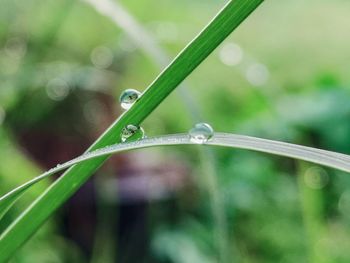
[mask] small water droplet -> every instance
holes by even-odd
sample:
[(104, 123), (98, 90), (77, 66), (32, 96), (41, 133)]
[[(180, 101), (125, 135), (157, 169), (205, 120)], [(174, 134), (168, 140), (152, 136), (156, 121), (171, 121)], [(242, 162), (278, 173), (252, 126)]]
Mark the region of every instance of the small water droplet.
[(103, 46), (99, 46), (95, 48), (94, 48), (90, 56), (92, 62), (94, 66), (100, 69), (105, 69), (111, 66), (113, 62), (114, 57), (112, 50), (107, 47)]
[(145, 135), (143, 128), (141, 127), (130, 124), (128, 125), (122, 129), (121, 134), (121, 141), (124, 142), (127, 140), (132, 139), (133, 141), (137, 140), (142, 139), (146, 136)]
[(210, 140), (214, 134), (214, 130), (213, 129), (209, 124), (205, 123), (197, 123), (194, 128), (192, 128), (189, 132), (190, 140), (195, 143), (199, 144), (203, 144)]
[(18, 37), (14, 37), (9, 39), (8, 39), (5, 45), (4, 50), (7, 55), (14, 59), (21, 59), (25, 54), (27, 50), (27, 45), (26, 41), (22, 38)]
[(46, 91), (49, 98), (56, 101), (60, 101), (66, 98), (68, 95), (70, 91), (70, 87), (68, 83), (68, 82), (61, 78), (56, 78), (49, 81), (46, 87)]
[(256, 63), (249, 66), (246, 72), (246, 77), (248, 81), (249, 82), (253, 85), (258, 87), (261, 86), (265, 85), (269, 79), (270, 74), (268, 69), (265, 65), (257, 63)]
[(243, 52), (240, 46), (234, 43), (228, 43), (224, 45), (219, 52), (219, 57), (222, 63), (228, 66), (235, 66), (241, 63), (243, 58)]
[(132, 105), (133, 105), (140, 96), (142, 94), (138, 91), (133, 89), (125, 89), (127, 90), (123, 91), (119, 99), (120, 103), (121, 103), (121, 107), (126, 110), (130, 109)]
[(61, 164), (57, 164), (56, 166), (48, 170), (48, 172), (54, 172), (61, 168), (63, 166)]
[(329, 176), (327, 172), (323, 168), (314, 166), (306, 170), (304, 177), (305, 184), (309, 187), (313, 189), (321, 189), (325, 187), (328, 184), (329, 180)]

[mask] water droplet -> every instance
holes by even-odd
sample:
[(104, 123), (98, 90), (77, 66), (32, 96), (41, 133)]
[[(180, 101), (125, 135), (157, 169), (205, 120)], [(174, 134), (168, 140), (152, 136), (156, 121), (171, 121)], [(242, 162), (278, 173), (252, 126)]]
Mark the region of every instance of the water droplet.
[(178, 29), (176, 24), (177, 23), (161, 21), (163, 22), (153, 22), (149, 24), (151, 31), (154, 32), (154, 33), (158, 40), (169, 43), (173, 42), (177, 40), (179, 35)]
[(128, 110), (136, 101), (140, 96), (142, 94), (138, 91), (133, 89), (125, 89), (127, 90), (123, 91), (119, 99), (120, 103), (121, 103), (121, 107), (126, 110)]
[(127, 140), (132, 139), (133, 141), (137, 140), (142, 139), (146, 136), (145, 135), (143, 128), (141, 127), (130, 124), (128, 125), (122, 129), (121, 134), (121, 141), (124, 142)]
[(268, 69), (265, 65), (257, 63), (256, 63), (249, 66), (246, 72), (246, 76), (247, 80), (253, 85), (256, 86), (262, 86), (266, 84), (269, 79), (270, 74)]
[(205, 123), (199, 123), (197, 124), (196, 124), (194, 128), (193, 128), (189, 131), (190, 139), (193, 142), (199, 144), (203, 144), (205, 143), (213, 137), (214, 131), (212, 127), (209, 124)]
[(329, 177), (327, 172), (323, 168), (314, 166), (306, 170), (304, 177), (305, 184), (309, 187), (313, 189), (321, 189), (325, 187), (327, 185), (329, 181)]
[(228, 66), (235, 66), (241, 63), (241, 62), (243, 58), (243, 52), (240, 46), (234, 43), (228, 43), (222, 47), (219, 53), (219, 57), (222, 63)]
[(103, 46), (98, 46), (92, 51), (90, 57), (92, 62), (94, 66), (100, 69), (105, 69), (111, 66), (113, 62), (113, 58), (114, 59), (112, 50), (107, 47)]
[(27, 50), (27, 44), (25, 40), (19, 37), (15, 37), (8, 39), (5, 45), (4, 50), (7, 55), (14, 59), (21, 59), (25, 54)]
[(56, 78), (49, 81), (46, 87), (46, 91), (49, 98), (56, 101), (60, 101), (67, 97), (70, 91), (70, 88), (67, 82), (63, 79), (59, 78)]

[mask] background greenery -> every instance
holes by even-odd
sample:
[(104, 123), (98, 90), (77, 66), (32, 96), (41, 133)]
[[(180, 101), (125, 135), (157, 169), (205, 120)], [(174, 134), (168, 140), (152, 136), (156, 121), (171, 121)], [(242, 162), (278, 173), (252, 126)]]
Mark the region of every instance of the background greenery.
[[(1, 194), (50, 167), (80, 154), (120, 113), (118, 98), (123, 89), (134, 88), (142, 91), (159, 72), (158, 66), (146, 55), (111, 21), (97, 12), (92, 6), (82, 1), (3, 1), (0, 16), (0, 134), (0, 190)], [(264, 3), (187, 80), (188, 89), (199, 105), (202, 118), (218, 130), (292, 142), (349, 154), (350, 124), (348, 54), (349, 2), (339, 0), (281, 1), (271, 0)], [(96, 190), (79, 193), (75, 198), (74, 208), (82, 212), (92, 209), (91, 217), (98, 213), (96, 221), (74, 215), (68, 204), (16, 255), (15, 262), (136, 262), (134, 256), (142, 262), (217, 262), (219, 257), (215, 236), (215, 222), (203, 181), (203, 166), (197, 147), (175, 147), (164, 149), (139, 151), (115, 158), (100, 171), (91, 187)], [(347, 174), (307, 164), (261, 154), (216, 148), (214, 152), (214, 162), (221, 204), (225, 212), (228, 238), (225, 242), (231, 262), (348, 262), (350, 258), (349, 248), (350, 178)], [(130, 0), (121, 2), (172, 57), (186, 45), (223, 5), (225, 1), (180, 1)], [(148, 136), (189, 130), (194, 125), (182, 98), (174, 92), (145, 122), (143, 126)], [(129, 196), (121, 188), (118, 196), (109, 185), (116, 178), (135, 178), (133, 190)], [(10, 213), (12, 218), (50, 182), (45, 182), (31, 191)], [(87, 233), (86, 240), (92, 240), (93, 245), (85, 245), (79, 236), (69, 231), (71, 224)], [(140, 219), (133, 225), (123, 222), (130, 206)], [(157, 182), (163, 178), (176, 178), (171, 182), (146, 185), (142, 180)], [(150, 191), (140, 197), (139, 184)], [(82, 221), (86, 221), (95, 227), (86, 226)], [(130, 220), (136, 220), (130, 212)]]

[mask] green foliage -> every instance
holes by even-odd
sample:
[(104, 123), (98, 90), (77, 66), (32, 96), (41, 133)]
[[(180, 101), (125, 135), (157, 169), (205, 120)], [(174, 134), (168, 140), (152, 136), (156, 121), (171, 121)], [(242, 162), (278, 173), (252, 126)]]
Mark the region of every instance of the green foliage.
[[(245, 136), (223, 133), (215, 133), (213, 138), (203, 144), (210, 145), (253, 150), (268, 153), (275, 154), (281, 156), (285, 156), (301, 160), (307, 161), (341, 170), (346, 172), (350, 172), (350, 156), (333, 152), (297, 145)], [(197, 142), (193, 142), (188, 134), (180, 134), (147, 139), (136, 139), (136, 142), (112, 145), (93, 151), (64, 163), (57, 166), (27, 182), (0, 198), (0, 220), (21, 195), (32, 186), (52, 175), (58, 172), (69, 168), (74, 165), (98, 158), (125, 151), (142, 148), (169, 145), (176, 145), (197, 144)]]
[[(187, 169), (192, 176), (183, 189), (172, 194), (170, 200), (150, 201), (147, 207), (149, 250), (152, 259), (145, 257), (146, 262), (222, 262), (215, 235), (222, 238), (215, 218), (222, 218), (227, 221), (224, 244), (228, 249), (229, 262), (349, 262), (350, 231), (349, 224), (349, 177), (347, 173), (259, 153), (212, 147), (210, 162), (197, 153), (206, 147), (195, 147), (169, 147), (117, 156), (136, 163), (140, 157), (151, 163), (156, 159), (159, 170), (166, 165), (165, 157)], [(144, 83), (150, 83), (159, 70), (157, 64), (135, 48), (133, 40), (126, 37), (125, 28), (119, 29), (113, 22), (113, 18), (82, 2), (66, 1), (35, 1), (22, 2), (5, 0), (0, 11), (0, 126), (0, 190), (2, 194), (39, 174), (41, 169), (50, 167), (80, 154), (85, 149), (81, 147), (63, 155), (55, 155), (50, 149), (53, 145), (56, 153), (75, 148), (74, 143), (86, 146), (98, 136), (115, 117), (110, 113), (119, 108), (103, 110), (111, 96), (119, 97), (121, 89), (144, 87)], [(296, 143), (348, 154), (350, 140), (348, 74), (348, 19), (349, 2), (340, 0), (331, 1), (301, 0), (285, 2), (268, 0), (197, 70), (192, 73), (187, 88), (201, 107), (201, 118), (219, 130)], [(168, 53), (175, 55), (182, 48), (214, 13), (223, 1), (194, 1), (120, 0)], [(99, 181), (95, 190), (99, 193), (98, 202), (104, 209), (96, 235), (93, 262), (114, 262), (119, 253), (126, 256), (138, 249), (137, 242), (143, 234), (130, 236), (128, 241), (118, 240), (112, 229), (118, 219), (112, 214), (125, 204), (123, 200), (110, 200), (107, 182), (111, 167), (109, 162), (94, 179)], [(55, 213), (54, 221), (41, 228), (22, 249), (17, 249), (13, 262), (86, 262), (73, 242), (62, 236), (61, 213)], [(151, 115), (145, 119), (142, 125), (149, 137), (186, 130), (193, 125), (189, 112), (181, 103), (191, 101), (174, 93)], [(24, 195), (0, 222), (0, 231), (16, 218), (32, 200), (47, 187), (46, 183)], [(58, 79), (63, 80), (70, 86), (69, 96), (61, 100), (53, 99), (48, 91), (48, 84)], [(268, 73), (267, 82), (258, 84), (248, 77), (257, 68)], [(235, 66), (229, 55), (238, 49), (243, 57)], [(217, 175), (215, 184), (204, 174), (214, 170)], [(216, 202), (208, 194), (208, 190), (215, 190)], [(74, 139), (65, 144), (60, 140), (67, 136)], [(36, 149), (45, 149), (45, 156), (37, 155)], [(145, 48), (146, 39), (141, 39), (140, 51)], [(27, 133), (40, 135), (28, 138)], [(107, 61), (102, 59), (107, 53)], [(45, 135), (51, 134), (49, 141)], [(5, 113), (5, 122), (1, 125)]]
[[(156, 79), (143, 94), (137, 103), (129, 110), (122, 115), (94, 144), (89, 150), (94, 150), (115, 143), (120, 142), (120, 134), (122, 129), (128, 124), (139, 125), (188, 75), (221, 43), (263, 0), (248, 1), (244, 0), (230, 1), (214, 19), (208, 25), (176, 58)], [(5, 261), (14, 253), (23, 242), (29, 238), (51, 214), (80, 187), (108, 157), (101, 157), (75, 166), (70, 169), (50, 187), (5, 231), (0, 241), (0, 261)]]

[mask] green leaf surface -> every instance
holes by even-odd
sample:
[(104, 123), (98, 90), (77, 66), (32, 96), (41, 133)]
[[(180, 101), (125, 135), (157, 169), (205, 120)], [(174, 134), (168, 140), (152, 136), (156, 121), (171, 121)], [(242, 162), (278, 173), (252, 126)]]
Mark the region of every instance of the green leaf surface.
[[(90, 151), (120, 142), (120, 131), (128, 124), (139, 125), (193, 70), (253, 11), (264, 1), (262, 0), (236, 0), (229, 2), (207, 26), (171, 63), (155, 80), (146, 90), (137, 103), (120, 117), (87, 151)], [(0, 241), (0, 262), (4, 262), (8, 260), (23, 243), (47, 220), (50, 215), (81, 187), (89, 178), (104, 162), (109, 156), (103, 156), (80, 164), (72, 167), (39, 197), (31, 205), (5, 232)]]

